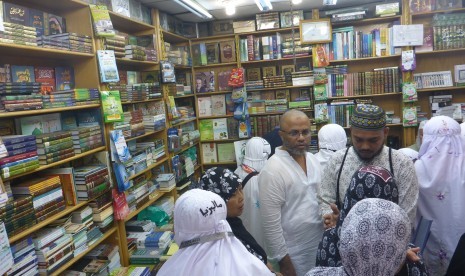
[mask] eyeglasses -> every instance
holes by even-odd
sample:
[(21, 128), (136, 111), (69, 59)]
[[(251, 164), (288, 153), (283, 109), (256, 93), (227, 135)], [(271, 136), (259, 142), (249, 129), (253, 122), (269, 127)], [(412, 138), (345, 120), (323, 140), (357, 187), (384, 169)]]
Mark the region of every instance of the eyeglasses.
[(287, 132), (288, 131), (281, 130), (279, 131), (283, 132), (292, 137), (299, 137), (301, 134), (303, 137), (307, 137), (310, 136), (311, 132), (309, 129), (307, 129), (300, 131), (296, 130), (292, 130)]

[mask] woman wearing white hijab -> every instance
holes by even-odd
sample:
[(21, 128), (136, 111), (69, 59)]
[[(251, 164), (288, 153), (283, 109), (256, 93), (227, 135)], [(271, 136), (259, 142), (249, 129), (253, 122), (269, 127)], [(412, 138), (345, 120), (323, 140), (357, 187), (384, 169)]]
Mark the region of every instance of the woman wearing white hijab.
[(411, 223), (405, 211), (396, 204), (387, 200), (376, 198), (364, 199), (355, 204), (346, 217), (341, 228), (340, 240), (338, 248), (341, 256), (342, 266), (336, 267), (317, 267), (309, 271), (305, 276), (358, 276), (362, 275), (371, 276), (394, 276), (404, 263), (411, 232)]
[(418, 129), (418, 131), (415, 144), (412, 145), (407, 148), (409, 148), (414, 150), (418, 152), (420, 149), (422, 143), (424, 128), (425, 124), (429, 121), (428, 120), (424, 120), (420, 122)]
[(341, 149), (346, 148), (347, 142), (347, 135), (343, 127), (337, 124), (326, 124), (319, 130), (318, 135), (319, 153), (318, 151), (315, 155), (319, 161), (322, 169), (324, 168), (329, 159), (333, 153)]
[(444, 116), (438, 116), (430, 119), (424, 128), (423, 139), (419, 154), (419, 159), (415, 162), (415, 167), (419, 185), (419, 193), (417, 219), (421, 216), (427, 219), (433, 220), (431, 231), (424, 253), (425, 264), (432, 275), (444, 275), (461, 235), (465, 232), (465, 158), (464, 154), (465, 140), (460, 134), (461, 129), (458, 123), (450, 117)]
[[(242, 181), (244, 197), (244, 211), (240, 217), (245, 227), (261, 247), (265, 248), (265, 243), (263, 233), (262, 222), (260, 212), (258, 180), (258, 174), (264, 166), (271, 153), (271, 146), (265, 139), (258, 137), (252, 137), (247, 143), (245, 149), (245, 153), (243, 161), (241, 165), (239, 165), (235, 172), (243, 181)], [(244, 185), (244, 181), (250, 173), (254, 173), (254, 175), (250, 177)]]
[(460, 124), (461, 130), (461, 135), (465, 137), (465, 122), (464, 122)]
[(265, 264), (248, 252), (242, 243), (234, 236), (226, 219), (227, 211), (225, 201), (218, 195), (212, 192), (199, 189), (194, 189), (184, 193), (176, 202), (174, 212), (174, 222), (175, 240), (180, 248), (162, 267), (157, 275), (162, 276), (202, 276), (206, 275), (210, 276), (265, 275), (274, 275)]

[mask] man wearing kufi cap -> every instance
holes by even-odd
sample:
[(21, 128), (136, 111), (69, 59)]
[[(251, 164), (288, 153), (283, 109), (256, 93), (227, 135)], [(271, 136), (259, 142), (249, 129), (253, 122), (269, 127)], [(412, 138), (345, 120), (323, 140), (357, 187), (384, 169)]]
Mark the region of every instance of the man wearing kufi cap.
[[(369, 104), (359, 104), (355, 109), (350, 119), (350, 130), (352, 146), (347, 149), (339, 150), (330, 158), (326, 167), (327, 169), (323, 171), (319, 192), (322, 199), (320, 202), (320, 209), (323, 216), (325, 228), (331, 227), (335, 225), (338, 217), (338, 210), (343, 203), (342, 201), (347, 189), (350, 184), (350, 178), (356, 170), (363, 166), (372, 165), (383, 167), (391, 171), (395, 178), (398, 185), (399, 195), (399, 206), (405, 210), (409, 216), (412, 226), (415, 224), (415, 219), (419, 189), (414, 167), (410, 159), (400, 152), (384, 145), (390, 128), (386, 126), (386, 116), (384, 110), (378, 106)], [(328, 206), (324, 201), (334, 204)]]

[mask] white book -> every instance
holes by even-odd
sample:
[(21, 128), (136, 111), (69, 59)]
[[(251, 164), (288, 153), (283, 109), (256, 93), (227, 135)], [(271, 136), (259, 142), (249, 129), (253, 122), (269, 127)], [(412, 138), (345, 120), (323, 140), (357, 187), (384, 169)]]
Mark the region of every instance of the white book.
[(202, 155), (203, 163), (205, 164), (214, 163), (218, 162), (217, 156), (216, 143), (202, 143)]
[(228, 131), (227, 118), (222, 118), (218, 119), (213, 119), (213, 132), (214, 140), (219, 140), (228, 139)]
[(199, 117), (203, 117), (212, 116), (212, 102), (211, 97), (200, 97), (196, 100), (198, 100), (198, 105)]

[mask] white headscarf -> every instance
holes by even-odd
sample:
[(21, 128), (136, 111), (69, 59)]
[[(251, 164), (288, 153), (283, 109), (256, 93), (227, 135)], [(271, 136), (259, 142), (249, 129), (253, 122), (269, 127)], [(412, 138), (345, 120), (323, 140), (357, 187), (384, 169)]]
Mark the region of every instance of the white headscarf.
[(346, 148), (347, 140), (347, 136), (344, 128), (337, 124), (326, 124), (319, 130), (318, 134), (319, 152), (315, 154), (320, 163), (323, 169), (326, 164), (333, 153), (338, 150)]
[(418, 159), (418, 157), (419, 153), (416, 151), (410, 148), (400, 148), (398, 151), (404, 154), (409, 157), (413, 161)]
[(465, 122), (464, 122), (460, 124), (461, 130), (461, 135), (465, 137)]
[[(236, 237), (225, 235), (223, 238), (196, 244), (180, 249), (163, 265), (157, 275), (164, 276), (177, 276), (188, 275), (192, 276), (217, 275), (273, 275), (263, 262), (248, 252), (244, 246)], [(184, 193), (176, 202), (174, 212), (174, 219), (175, 241), (179, 245), (185, 242), (219, 233), (227, 233), (232, 231), (226, 219), (227, 210), (225, 201), (218, 195), (212, 192), (199, 189), (194, 189)]]
[(429, 120), (424, 120), (420, 122), (418, 129), (418, 131), (416, 139), (416, 145), (418, 150), (420, 149), (422, 142), (420, 135), (420, 131), (422, 128), (423, 130), (425, 125), (428, 121)]
[(405, 260), (407, 247), (410, 239), (411, 227), (410, 221), (405, 211), (396, 204), (387, 200), (376, 198), (370, 198), (362, 200), (355, 204), (345, 219), (341, 229), (341, 236), (339, 249), (343, 266), (335, 268), (325, 268), (321, 267), (315, 268), (308, 272), (305, 276), (328, 276), (333, 275), (338, 276), (379, 275), (394, 276)]
[[(242, 220), (245, 227), (261, 247), (266, 248), (260, 212), (258, 180), (258, 175), (249, 179), (245, 186), (243, 187), (244, 199), (244, 211), (240, 217)], [(260, 137), (253, 137), (246, 143), (245, 152), (243, 163), (246, 166), (239, 165), (235, 172), (242, 180), (250, 173), (250, 169), (260, 172), (271, 153), (271, 147), (267, 140)]]
[(465, 203), (464, 199), (465, 191), (465, 157), (464, 153), (465, 139), (460, 135), (461, 129), (458, 123), (450, 117), (444, 116), (432, 117), (424, 127), (423, 142), (420, 149), (419, 158), (416, 162), (415, 167), (420, 190), (418, 204), (417, 219), (421, 216), (427, 219), (433, 220), (430, 236), (424, 252), (425, 263), (432, 275), (444, 275), (460, 236), (465, 232)]

